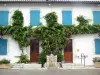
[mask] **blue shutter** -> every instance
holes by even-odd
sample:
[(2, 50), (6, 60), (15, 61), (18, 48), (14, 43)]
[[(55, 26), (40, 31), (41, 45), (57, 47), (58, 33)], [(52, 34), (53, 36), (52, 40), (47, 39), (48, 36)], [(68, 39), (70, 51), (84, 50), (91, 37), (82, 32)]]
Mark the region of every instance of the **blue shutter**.
[(8, 24), (8, 13), (10, 12), (6, 11), (0, 11), (0, 26), (7, 26)]
[(100, 54), (100, 39), (95, 39), (95, 52), (96, 54)]
[(100, 11), (93, 11), (93, 18), (94, 24), (100, 24)]
[(72, 25), (72, 11), (62, 11), (62, 24), (65, 25)]
[(7, 39), (0, 39), (0, 55), (7, 55)]
[(40, 24), (40, 10), (31, 10), (30, 13), (30, 25), (35, 26), (39, 26)]

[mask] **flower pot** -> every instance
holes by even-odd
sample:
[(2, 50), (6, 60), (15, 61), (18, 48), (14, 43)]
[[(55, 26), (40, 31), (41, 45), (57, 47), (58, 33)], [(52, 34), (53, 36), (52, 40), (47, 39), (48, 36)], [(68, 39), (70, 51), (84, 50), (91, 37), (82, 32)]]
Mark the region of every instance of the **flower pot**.
[(0, 68), (11, 68), (11, 64), (0, 64)]
[(100, 62), (95, 62), (95, 64), (94, 64), (96, 68), (100, 68)]

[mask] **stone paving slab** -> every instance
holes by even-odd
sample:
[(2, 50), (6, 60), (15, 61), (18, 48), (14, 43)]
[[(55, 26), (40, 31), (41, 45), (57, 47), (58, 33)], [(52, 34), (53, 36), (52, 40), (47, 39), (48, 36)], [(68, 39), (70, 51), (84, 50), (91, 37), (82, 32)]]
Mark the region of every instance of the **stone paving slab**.
[(19, 70), (11, 69), (0, 69), (0, 75), (100, 75), (100, 69), (83, 69), (85, 70), (81, 69), (69, 69), (63, 70), (59, 69), (55, 69), (41, 70), (35, 70), (29, 69), (31, 70), (27, 69), (17, 69)]

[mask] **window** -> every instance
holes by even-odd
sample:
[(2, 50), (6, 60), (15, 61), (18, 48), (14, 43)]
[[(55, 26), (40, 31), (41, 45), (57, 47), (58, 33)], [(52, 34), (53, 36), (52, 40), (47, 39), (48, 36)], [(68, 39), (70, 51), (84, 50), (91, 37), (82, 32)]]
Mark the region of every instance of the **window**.
[(7, 55), (7, 39), (0, 39), (0, 55)]
[(62, 24), (65, 25), (72, 25), (72, 11), (69, 11), (65, 10), (63, 11), (62, 12)]
[(10, 12), (6, 11), (0, 11), (0, 26), (7, 26), (8, 24), (8, 13)]
[(30, 25), (33, 26), (39, 26), (40, 24), (40, 10), (31, 10), (30, 13)]
[(94, 24), (100, 24), (100, 11), (93, 11), (93, 18)]
[(100, 39), (95, 39), (95, 52), (96, 54), (100, 54)]

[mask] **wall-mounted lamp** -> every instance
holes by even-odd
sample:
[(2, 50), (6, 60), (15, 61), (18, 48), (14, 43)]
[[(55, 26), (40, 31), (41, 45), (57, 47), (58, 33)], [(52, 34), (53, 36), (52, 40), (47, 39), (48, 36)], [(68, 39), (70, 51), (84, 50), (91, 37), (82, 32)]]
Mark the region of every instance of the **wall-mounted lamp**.
[(5, 7), (8, 5), (4, 4)]
[(51, 4), (48, 5), (51, 6)]
[(100, 4), (96, 5), (99, 7), (100, 7)]

